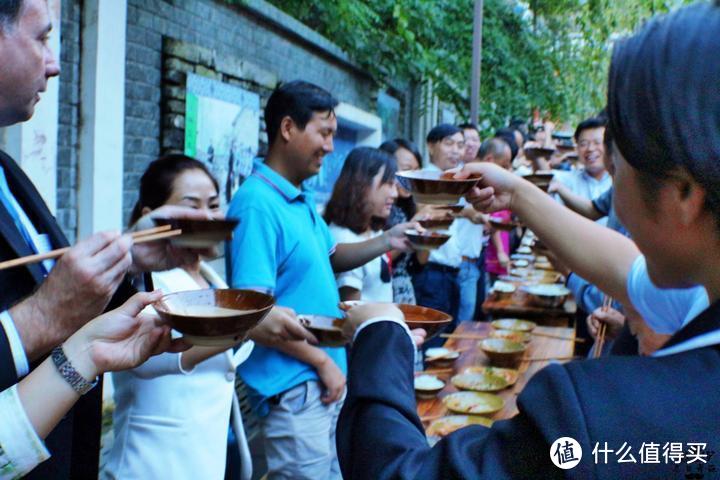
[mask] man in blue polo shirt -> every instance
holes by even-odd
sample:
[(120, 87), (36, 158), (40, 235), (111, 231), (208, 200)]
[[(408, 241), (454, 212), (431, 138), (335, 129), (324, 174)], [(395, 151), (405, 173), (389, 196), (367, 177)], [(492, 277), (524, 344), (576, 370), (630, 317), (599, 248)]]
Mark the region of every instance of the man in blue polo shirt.
[[(337, 128), (334, 110), (338, 102), (325, 90), (306, 82), (295, 81), (280, 86), (269, 98), (265, 111), (269, 150), (264, 162), (256, 161), (252, 175), (245, 181), (232, 200), (228, 215), (240, 219), (232, 244), (231, 286), (270, 292), (276, 297), (277, 304), (292, 309), (298, 313), (339, 317), (339, 296), (334, 273), (358, 267), (393, 248), (407, 249), (407, 240), (402, 232), (409, 226), (402, 223), (382, 235), (362, 243), (336, 245), (311, 196), (302, 189), (302, 182), (319, 172), (324, 155), (333, 150), (333, 136)], [(250, 388), (253, 405), (260, 416), (270, 478), (317, 479), (340, 478), (335, 449), (335, 425), (345, 393), (346, 356), (344, 348), (318, 348), (301, 341), (287, 341), (268, 346), (257, 345), (252, 355), (240, 368), (240, 375)]]

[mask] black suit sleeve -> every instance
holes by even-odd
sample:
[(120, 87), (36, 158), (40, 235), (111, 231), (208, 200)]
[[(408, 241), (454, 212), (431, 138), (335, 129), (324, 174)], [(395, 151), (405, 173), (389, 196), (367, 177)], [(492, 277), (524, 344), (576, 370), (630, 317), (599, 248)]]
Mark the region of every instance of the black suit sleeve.
[(0, 391), (4, 390), (17, 383), (18, 379), (14, 361), (8, 338), (4, 329), (0, 326)]
[[(572, 382), (564, 367), (552, 366), (536, 374), (518, 400), (519, 415), (510, 420), (497, 421), (491, 429), (480, 426), (465, 427), (444, 438), (431, 449), (428, 445), (421, 423), (416, 413), (412, 374), (413, 357), (409, 339), (400, 326), (389, 322), (383, 322), (366, 327), (358, 336), (352, 349), (348, 377), (348, 393), (338, 424), (337, 435), (338, 455), (345, 480), (361, 479), (508, 478), (561, 478), (594, 478), (594, 471), (589, 456), (591, 450), (583, 415)], [(570, 436), (579, 441), (585, 453), (582, 462), (572, 470), (564, 471), (557, 468), (550, 461), (550, 445), (561, 436)]]

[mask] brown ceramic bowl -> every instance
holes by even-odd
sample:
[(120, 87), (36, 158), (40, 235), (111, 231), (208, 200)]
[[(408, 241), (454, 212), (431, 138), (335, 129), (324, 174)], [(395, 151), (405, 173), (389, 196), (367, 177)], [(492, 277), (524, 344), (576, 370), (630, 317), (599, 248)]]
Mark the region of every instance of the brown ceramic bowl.
[(183, 334), (184, 338), (193, 345), (216, 346), (232, 345), (242, 340), (250, 329), (254, 327), (267, 315), (274, 305), (274, 298), (269, 295), (249, 290), (227, 289), (205, 289), (172, 293), (165, 296), (154, 306), (160, 317), (174, 329)]
[(414, 382), (414, 386), (416, 397), (420, 399), (434, 399), (437, 395), (445, 386), (445, 382), (433, 375), (421, 374), (415, 376)]
[(312, 333), (319, 341), (319, 346), (332, 347), (337, 347), (345, 345), (348, 341), (343, 334), (342, 327), (344, 319), (335, 318), (326, 316), (316, 315), (298, 315), (298, 318), (302, 325)]
[(449, 216), (445, 218), (419, 220), (420, 225), (427, 230), (432, 231), (443, 231), (449, 229), (454, 220), (454, 217)]
[(516, 368), (522, 359), (527, 346), (520, 342), (516, 342), (505, 339), (493, 338), (489, 338), (479, 341), (478, 345), (482, 351), (486, 354), (492, 365), (507, 368)]
[(210, 248), (217, 244), (232, 238), (232, 232), (240, 221), (236, 219), (215, 220), (185, 219), (159, 218), (153, 218), (154, 222), (159, 226), (166, 225), (170, 225), (172, 229), (181, 229), (183, 233), (169, 240), (173, 245), (190, 248)]
[(518, 225), (513, 222), (505, 222), (497, 219), (491, 218), (488, 221), (491, 226), (496, 229), (502, 231), (512, 231)]
[(438, 248), (444, 244), (449, 240), (450, 236), (447, 231), (432, 231), (421, 233), (416, 230), (407, 230), (405, 233), (413, 248), (417, 250), (433, 250)]
[(427, 334), (426, 341), (435, 336), (452, 321), (452, 317), (446, 313), (431, 308), (407, 304), (397, 304), (397, 307), (403, 312), (406, 323), (411, 330), (421, 328), (425, 330)]
[(564, 286), (557, 284), (537, 284), (539, 285), (526, 286), (522, 289), (527, 293), (529, 298), (532, 303), (538, 306), (548, 308), (557, 308), (564, 304), (568, 296), (572, 292)]
[(552, 180), (554, 176), (553, 172), (538, 171), (532, 174), (527, 175), (523, 176), (524, 179), (532, 183), (544, 191), (547, 191)]
[(576, 146), (573, 144), (567, 144), (561, 143), (556, 145), (557, 150), (561, 153), (565, 153), (572, 152), (576, 151)]
[(465, 207), (464, 205), (460, 205), (456, 204), (457, 205), (446, 205), (435, 207), (441, 210), (446, 210), (453, 214), (459, 214)]
[(426, 364), (430, 365), (434, 368), (444, 368), (451, 367), (460, 356), (460, 352), (442, 347), (437, 347), (435, 348), (428, 348), (425, 352), (425, 356), (424, 360)]
[(440, 172), (419, 170), (415, 171), (397, 172), (396, 176), (401, 186), (412, 193), (414, 198), (417, 203), (438, 205), (451, 205), (455, 204), (479, 182), (480, 177), (478, 176), (463, 180), (452, 179), (454, 173), (446, 173)]
[(535, 147), (528, 147), (523, 150), (526, 157), (527, 158), (532, 161), (538, 158), (545, 157), (543, 158), (549, 159), (555, 151), (555, 148)]

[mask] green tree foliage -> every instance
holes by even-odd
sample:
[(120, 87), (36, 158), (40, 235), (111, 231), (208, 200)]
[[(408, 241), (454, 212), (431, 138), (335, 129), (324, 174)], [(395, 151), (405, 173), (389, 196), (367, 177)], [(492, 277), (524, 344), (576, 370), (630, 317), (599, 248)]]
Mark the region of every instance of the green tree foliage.
[[(483, 49), (480, 116), (485, 125), (496, 126), (504, 124), (510, 116), (528, 116), (535, 106), (552, 118), (573, 122), (602, 108), (605, 100), (605, 80), (613, 38), (632, 31), (641, 21), (656, 13), (670, 10), (686, 0), (531, 0), (527, 3), (516, 0), (484, 0)], [(268, 0), (273, 4), (335, 42), (369, 73), (380, 84), (424, 81), (432, 78), (438, 96), (444, 101), (453, 104), (463, 117), (469, 112), (469, 87), (471, 70), (473, 0)]]

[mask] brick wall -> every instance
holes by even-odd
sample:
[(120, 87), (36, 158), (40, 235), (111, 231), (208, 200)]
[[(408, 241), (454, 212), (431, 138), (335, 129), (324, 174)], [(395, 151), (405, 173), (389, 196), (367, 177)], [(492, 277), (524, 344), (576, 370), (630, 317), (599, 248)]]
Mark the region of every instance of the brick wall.
[(60, 57), (61, 67), (59, 101), (58, 147), (57, 170), (57, 220), (71, 243), (75, 242), (77, 223), (77, 185), (79, 96), (80, 30), (81, 19), (80, 0), (63, 0), (61, 6), (61, 52)]
[[(263, 103), (271, 86), (266, 82), (268, 74), (281, 81), (301, 78), (318, 84), (331, 91), (340, 101), (347, 102), (366, 110), (373, 111), (376, 93), (369, 79), (349, 65), (294, 35), (241, 7), (230, 7), (222, 2), (206, 0), (128, 0), (128, 11), (126, 82), (125, 169), (123, 207), (125, 220), (136, 200), (139, 180), (148, 163), (158, 156), (164, 148), (182, 148), (178, 138), (170, 136), (164, 125), (172, 125), (173, 120), (167, 113), (182, 114), (181, 108), (184, 102), (172, 103), (182, 93), (167, 86), (162, 91), (163, 67), (163, 42), (173, 39), (195, 46), (215, 56), (214, 68), (205, 68), (202, 61), (175, 64), (175, 70), (185, 70), (212, 77), (219, 74), (222, 79), (260, 93)], [(218, 57), (252, 65), (255, 69), (240, 78), (218, 71)], [(252, 72), (261, 72), (262, 78), (253, 76)], [(263, 9), (273, 9), (267, 5), (263, 5)], [(177, 81), (174, 86), (182, 87)]]

